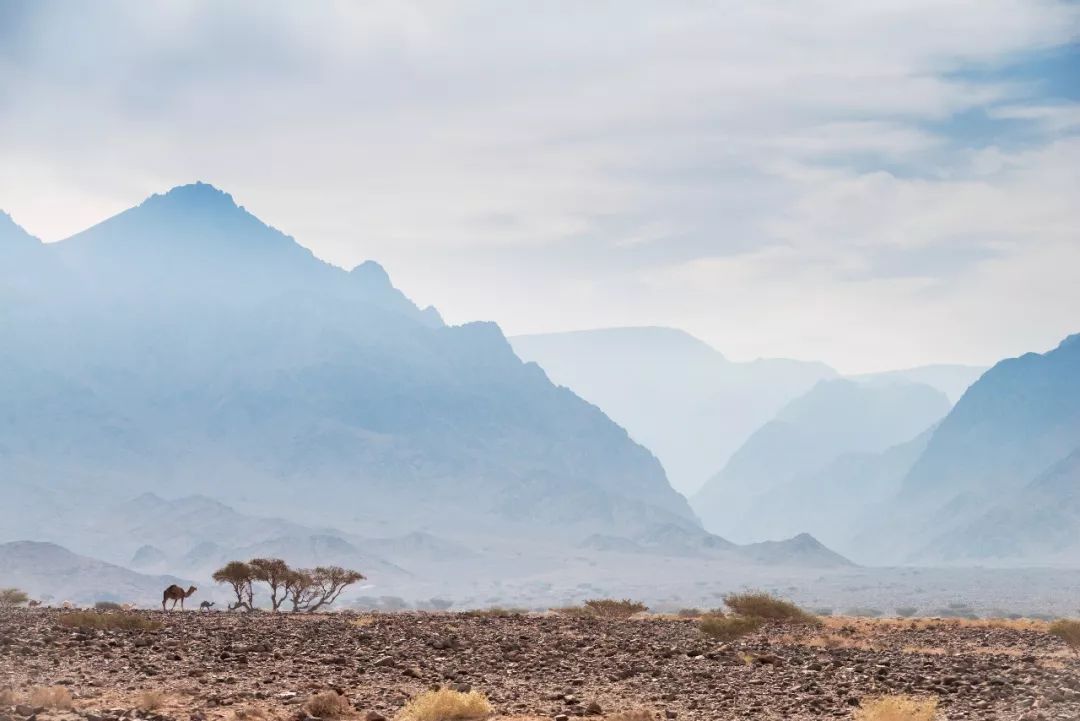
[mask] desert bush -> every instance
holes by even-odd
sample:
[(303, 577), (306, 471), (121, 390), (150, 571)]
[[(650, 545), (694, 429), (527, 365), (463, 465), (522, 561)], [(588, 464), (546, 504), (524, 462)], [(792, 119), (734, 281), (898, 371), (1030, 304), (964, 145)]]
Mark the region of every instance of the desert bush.
[(676, 615), (681, 618), (691, 618), (689, 619), (699, 618), (704, 615), (703, 611), (698, 608), (682, 608), (677, 611)]
[(29, 596), (24, 592), (16, 588), (5, 588), (0, 590), (0, 607), (12, 607), (21, 605), (25, 603), (29, 600)]
[(160, 690), (154, 689), (144, 691), (140, 693), (136, 700), (136, 708), (142, 711), (152, 711), (157, 709), (164, 705), (166, 698), (165, 693)]
[(398, 717), (400, 721), (462, 721), (485, 718), (493, 712), (492, 706), (481, 692), (473, 691), (464, 693), (445, 688), (428, 691), (409, 701)]
[(895, 609), (895, 613), (898, 617), (905, 618), (909, 618), (914, 616), (917, 612), (917, 608), (913, 607), (899, 607)]
[(13, 706), (16, 705), (16, 700), (14, 692), (11, 688), (0, 688), (0, 711)]
[(1061, 639), (1076, 653), (1080, 654), (1080, 620), (1058, 619), (1051, 624), (1048, 629), (1048, 633)]
[(776, 597), (764, 592), (747, 592), (740, 594), (729, 594), (724, 597), (725, 605), (736, 615), (760, 620), (812, 625), (822, 623), (818, 618), (800, 608), (793, 603)]
[(31, 689), (27, 697), (29, 705), (35, 707), (42, 707), (48, 709), (60, 709), (62, 710), (71, 709), (73, 705), (72, 697), (69, 691), (65, 688), (61, 686), (51, 686), (47, 687), (35, 687)]
[(813, 609), (813, 614), (817, 616), (826, 617), (832, 616), (835, 610), (831, 607), (818, 607)]
[(346, 697), (332, 690), (328, 690), (315, 694), (308, 699), (304, 707), (309, 714), (318, 718), (338, 719), (346, 715), (351, 711), (351, 705)]
[(110, 601), (99, 601), (94, 604), (94, 609), (100, 611), (119, 611), (123, 610), (121, 604)]
[(855, 721), (934, 721), (937, 711), (937, 698), (924, 698), (902, 695), (889, 695), (873, 698), (863, 699), (854, 714)]
[(700, 619), (699, 628), (705, 635), (723, 642), (729, 642), (743, 636), (757, 631), (763, 624), (762, 619), (737, 615), (725, 616), (717, 614), (710, 614)]
[(600, 618), (625, 619), (649, 609), (646, 605), (629, 599), (618, 600), (612, 599), (591, 599), (585, 601), (584, 606), (590, 611), (592, 615)]
[(62, 626), (73, 628), (111, 630), (153, 631), (162, 628), (162, 623), (131, 613), (103, 613), (88, 611), (61, 613), (56, 621)]

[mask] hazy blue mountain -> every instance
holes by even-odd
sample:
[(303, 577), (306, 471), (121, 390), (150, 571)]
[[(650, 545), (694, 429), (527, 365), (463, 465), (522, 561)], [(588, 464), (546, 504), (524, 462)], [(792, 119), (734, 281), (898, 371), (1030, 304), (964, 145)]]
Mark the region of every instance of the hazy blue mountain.
[(26, 541), (0, 543), (0, 576), (6, 585), (22, 589), (34, 598), (57, 606), (66, 600), (79, 604), (88, 604), (98, 601), (109, 601), (153, 606), (160, 603), (162, 591), (172, 583), (187, 585), (187, 581), (171, 576), (156, 576), (141, 574), (126, 568), (74, 553), (56, 544)]
[(906, 369), (848, 376), (851, 380), (874, 383), (890, 383), (898, 381), (925, 384), (940, 390), (955, 404), (969, 387), (988, 369), (983, 366), (976, 366), (952, 364), (936, 364)]
[(888, 505), (899, 491), (904, 477), (925, 449), (933, 430), (929, 428), (911, 440), (880, 452), (864, 451), (844, 453), (833, 458), (822, 466), (798, 473), (788, 482), (772, 489), (755, 501), (748, 512), (758, 533), (768, 538), (786, 538), (802, 530), (811, 534), (829, 547), (857, 561), (873, 562), (873, 558), (866, 557), (854, 537), (864, 518), (889, 514)]
[(684, 498), (672, 490), (658, 461), (595, 407), (550, 382), (538, 366), (520, 362), (497, 326), (489, 322), (446, 327), (433, 309), (421, 310), (394, 288), (384, 270), (370, 261), (349, 272), (324, 263), (284, 233), (271, 229), (212, 186), (197, 184), (173, 189), (59, 243), (42, 246), (51, 285), (37, 294), (24, 288), (15, 310), (0, 317), (0, 485), (70, 498), (84, 497), (89, 504), (119, 501), (146, 492), (208, 495), (252, 510), (312, 525), (333, 524), (388, 536), (411, 530), (443, 528), (556, 534), (568, 538), (659, 523), (699, 526)]
[(741, 542), (769, 540), (792, 534), (781, 531), (800, 524), (789, 508), (780, 508), (775, 518), (766, 500), (774, 493), (779, 493), (802, 477), (802, 483), (830, 482), (815, 475), (842, 455), (856, 453), (878, 453), (915, 437), (947, 413), (950, 405), (943, 393), (926, 385), (910, 383), (868, 384), (842, 379), (820, 381), (812, 390), (785, 406), (775, 417), (756, 431), (693, 499), (693, 505), (709, 530)]
[[(933, 555), (938, 548), (946, 556), (995, 557), (1012, 551), (986, 535), (987, 522), (977, 520), (986, 513), (1001, 514), (993, 508), (1007, 505), (1009, 514), (1023, 510), (1025, 521), (1018, 516), (1013, 529), (992, 531), (991, 536), (1037, 539), (1042, 532), (1039, 508), (1052, 507), (1061, 500), (1062, 519), (1067, 517), (1070, 500), (1071, 457), (1080, 439), (1080, 337), (1074, 334), (1046, 354), (1031, 353), (996, 364), (974, 384), (932, 434), (926, 449), (906, 476), (894, 504), (894, 514), (890, 526), (866, 530), (863, 541), (871, 546), (876, 538), (882, 549), (899, 554), (920, 549), (921, 559)], [(973, 535), (964, 538), (964, 528), (971, 528)], [(1028, 547), (1028, 539), (1017, 550)]]
[(660, 458), (674, 487), (688, 494), (696, 490), (727, 461), (733, 451), (789, 401), (810, 389), (818, 381), (836, 374), (825, 364), (781, 359), (763, 359), (747, 363), (731, 362), (709, 345), (678, 329), (655, 327), (607, 329), (512, 337), (511, 344), (522, 359), (538, 362), (555, 382), (565, 386), (599, 407)]
[(1074, 451), (1054, 464), (1021, 489), (974, 520), (933, 540), (918, 556), (933, 561), (965, 562), (986, 561), (1061, 563), (1074, 567), (1080, 559), (1080, 446)]

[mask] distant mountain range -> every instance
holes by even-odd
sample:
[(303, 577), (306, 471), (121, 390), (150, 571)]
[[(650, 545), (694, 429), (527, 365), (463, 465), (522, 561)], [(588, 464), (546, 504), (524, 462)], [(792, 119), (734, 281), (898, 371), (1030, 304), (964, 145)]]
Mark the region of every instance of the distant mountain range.
[[(830, 531), (836, 521), (847, 521), (834, 501), (845, 494), (840, 480), (844, 463), (852, 464), (856, 454), (876, 454), (913, 438), (946, 415), (951, 407), (944, 394), (927, 385), (902, 382), (863, 384), (843, 379), (819, 381), (809, 392), (786, 405), (775, 418), (759, 428), (731, 458), (724, 468), (693, 497), (693, 506), (710, 530), (742, 542), (783, 538), (808, 529), (812, 516), (818, 515), (812, 532)], [(860, 486), (871, 481), (863, 477)]]
[(610, 329), (512, 337), (510, 341), (521, 358), (539, 363), (553, 380), (595, 404), (659, 457), (674, 487), (686, 494), (694, 492), (725, 463), (732, 452), (757, 428), (771, 419), (785, 403), (808, 390), (819, 380), (837, 375), (826, 364), (782, 359), (764, 359), (746, 363), (731, 362), (717, 350), (681, 330), (658, 327)]
[(67, 600), (77, 604), (88, 604), (100, 601), (146, 605), (160, 604), (163, 589), (174, 583), (187, 585), (188, 581), (165, 575), (158, 576), (139, 573), (75, 553), (52, 543), (21, 541), (0, 544), (0, 577), (5, 585), (22, 589), (35, 599), (57, 606)]
[[(631, 436), (657, 454), (675, 488), (688, 495), (695, 493), (730, 460), (733, 453), (790, 402), (812, 389), (818, 381), (839, 377), (837, 373), (825, 363), (784, 359), (760, 359), (748, 362), (731, 361), (713, 347), (680, 330), (661, 327), (628, 327), (511, 337), (510, 341), (520, 357), (539, 363), (553, 380), (593, 403), (630, 432)], [(942, 365), (854, 376), (850, 379), (863, 384), (921, 383), (941, 390), (953, 403), (985, 369), (976, 366)]]
[(421, 310), (392, 286), (386, 273), (372, 261), (347, 272), (319, 260), (288, 236), (267, 226), (214, 187), (202, 183), (172, 189), (64, 241), (43, 245), (4, 216), (0, 228), (0, 481), (41, 507), (89, 493), (116, 502), (146, 492), (199, 493), (309, 525), (341, 524), (389, 535), (397, 529), (503, 529), (570, 538), (661, 525), (700, 527), (684, 498), (672, 490), (658, 461), (595, 407), (550, 382), (539, 366), (521, 362), (493, 322), (447, 327), (432, 308)]

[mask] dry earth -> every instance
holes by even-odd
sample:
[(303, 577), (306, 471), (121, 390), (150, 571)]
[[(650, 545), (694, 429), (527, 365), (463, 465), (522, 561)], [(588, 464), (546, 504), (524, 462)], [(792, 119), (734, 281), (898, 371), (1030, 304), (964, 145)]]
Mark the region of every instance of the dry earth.
[[(648, 709), (656, 719), (776, 720), (849, 718), (861, 698), (886, 692), (938, 696), (943, 719), (1080, 719), (1080, 662), (1038, 623), (967, 623), (951, 621), (876, 621), (833, 619), (817, 629), (775, 626), (728, 646), (702, 637), (694, 621), (657, 617), (616, 621), (546, 615), (491, 617), (465, 614), (287, 615), (183, 612), (133, 612), (162, 625), (156, 630), (78, 630), (59, 625), (61, 610), (0, 610), (0, 692), (14, 690), (0, 710), (0, 721), (64, 719), (94, 721), (141, 718), (157, 721), (249, 721), (302, 718), (302, 702), (317, 690), (338, 689), (349, 697), (357, 719), (393, 718), (410, 697), (439, 684), (484, 691), (502, 718), (602, 717), (633, 709)], [(32, 708), (25, 702), (34, 686), (65, 686), (75, 699), (73, 711)]]

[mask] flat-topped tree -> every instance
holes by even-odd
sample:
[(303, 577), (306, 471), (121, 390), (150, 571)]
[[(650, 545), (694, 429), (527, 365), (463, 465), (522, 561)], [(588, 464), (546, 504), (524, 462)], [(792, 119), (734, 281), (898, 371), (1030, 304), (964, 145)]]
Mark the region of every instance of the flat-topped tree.
[(217, 583), (228, 584), (232, 589), (236, 597), (236, 604), (229, 607), (233, 609), (243, 608), (247, 610), (253, 610), (253, 591), (254, 571), (249, 564), (239, 561), (232, 561), (213, 573), (212, 579)]
[(273, 612), (278, 612), (280, 605), (287, 599), (287, 589), (286, 584), (293, 572), (284, 560), (275, 558), (257, 558), (250, 560), (247, 564), (251, 571), (253, 580), (265, 583), (269, 586), (271, 592), (270, 599)]
[(337, 566), (321, 566), (314, 569), (300, 569), (292, 572), (286, 585), (286, 593), (292, 604), (292, 610), (312, 613), (324, 606), (334, 603), (345, 588), (365, 578), (361, 573)]

